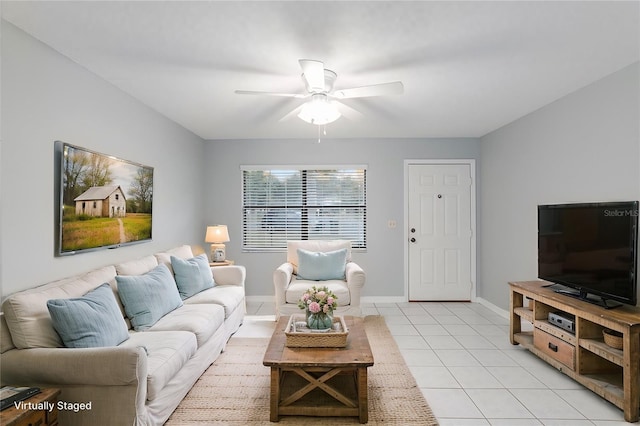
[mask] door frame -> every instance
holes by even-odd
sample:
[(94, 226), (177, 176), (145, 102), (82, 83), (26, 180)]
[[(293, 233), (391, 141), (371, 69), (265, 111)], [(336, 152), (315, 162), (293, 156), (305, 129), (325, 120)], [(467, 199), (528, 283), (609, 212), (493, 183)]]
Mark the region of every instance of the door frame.
[(404, 242), (403, 248), (404, 252), (404, 298), (405, 302), (409, 302), (409, 244), (408, 246), (409, 235), (409, 166), (414, 165), (469, 165), (471, 177), (471, 198), (470, 202), (471, 226), (471, 263), (470, 267), (471, 285), (471, 302), (476, 301), (477, 295), (476, 293), (477, 289), (476, 283), (477, 279), (477, 244), (476, 237), (477, 233), (476, 214), (476, 174), (475, 159), (404, 159), (404, 221), (405, 225), (403, 234)]

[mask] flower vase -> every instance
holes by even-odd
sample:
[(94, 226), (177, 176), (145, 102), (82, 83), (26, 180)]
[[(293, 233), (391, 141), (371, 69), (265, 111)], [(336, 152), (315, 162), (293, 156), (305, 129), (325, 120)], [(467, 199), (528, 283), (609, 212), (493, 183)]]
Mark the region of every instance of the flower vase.
[(310, 329), (320, 331), (327, 331), (331, 329), (333, 322), (333, 318), (330, 314), (322, 312), (317, 313), (309, 313), (307, 320), (307, 324)]

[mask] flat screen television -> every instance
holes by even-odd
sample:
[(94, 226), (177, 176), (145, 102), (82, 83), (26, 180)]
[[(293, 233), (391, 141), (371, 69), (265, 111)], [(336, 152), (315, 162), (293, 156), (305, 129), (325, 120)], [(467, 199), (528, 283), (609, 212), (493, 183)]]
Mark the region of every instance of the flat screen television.
[(59, 141), (55, 141), (55, 168), (57, 176), (55, 186), (56, 206), (56, 255), (63, 256), (100, 249), (111, 248), (148, 241), (152, 239), (153, 168)]
[(543, 205), (538, 205), (538, 278), (567, 287), (555, 290), (608, 308), (619, 306), (618, 302), (631, 305), (637, 304), (638, 232), (639, 205), (638, 201)]

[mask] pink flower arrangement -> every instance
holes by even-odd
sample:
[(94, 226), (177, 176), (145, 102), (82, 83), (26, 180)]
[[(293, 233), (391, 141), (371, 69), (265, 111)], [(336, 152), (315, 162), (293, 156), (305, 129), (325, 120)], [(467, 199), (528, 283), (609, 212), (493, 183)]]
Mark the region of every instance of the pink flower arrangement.
[(301, 297), (298, 303), (299, 308), (307, 311), (310, 313), (318, 313), (322, 312), (326, 314), (332, 314), (337, 305), (337, 296), (326, 287), (319, 287), (314, 286), (307, 290)]
[(308, 310), (312, 313), (317, 313), (321, 311), (322, 309), (320, 306), (320, 304), (316, 302), (310, 302), (308, 306)]

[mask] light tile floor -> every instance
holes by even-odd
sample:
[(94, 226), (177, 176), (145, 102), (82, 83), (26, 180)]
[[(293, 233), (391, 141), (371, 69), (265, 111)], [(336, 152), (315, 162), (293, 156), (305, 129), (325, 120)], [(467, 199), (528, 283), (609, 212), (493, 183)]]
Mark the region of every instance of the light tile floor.
[[(567, 426), (598, 425), (602, 426), (629, 425), (624, 420), (622, 411), (548, 365), (522, 348), (510, 344), (508, 336), (508, 320), (478, 303), (428, 303), (370, 304), (363, 307), (363, 315), (383, 315), (413, 375), (442, 426), (493, 425), (515, 426), (526, 425)], [(266, 303), (248, 303), (248, 316), (236, 336), (243, 337), (270, 337), (274, 328), (274, 305)]]

